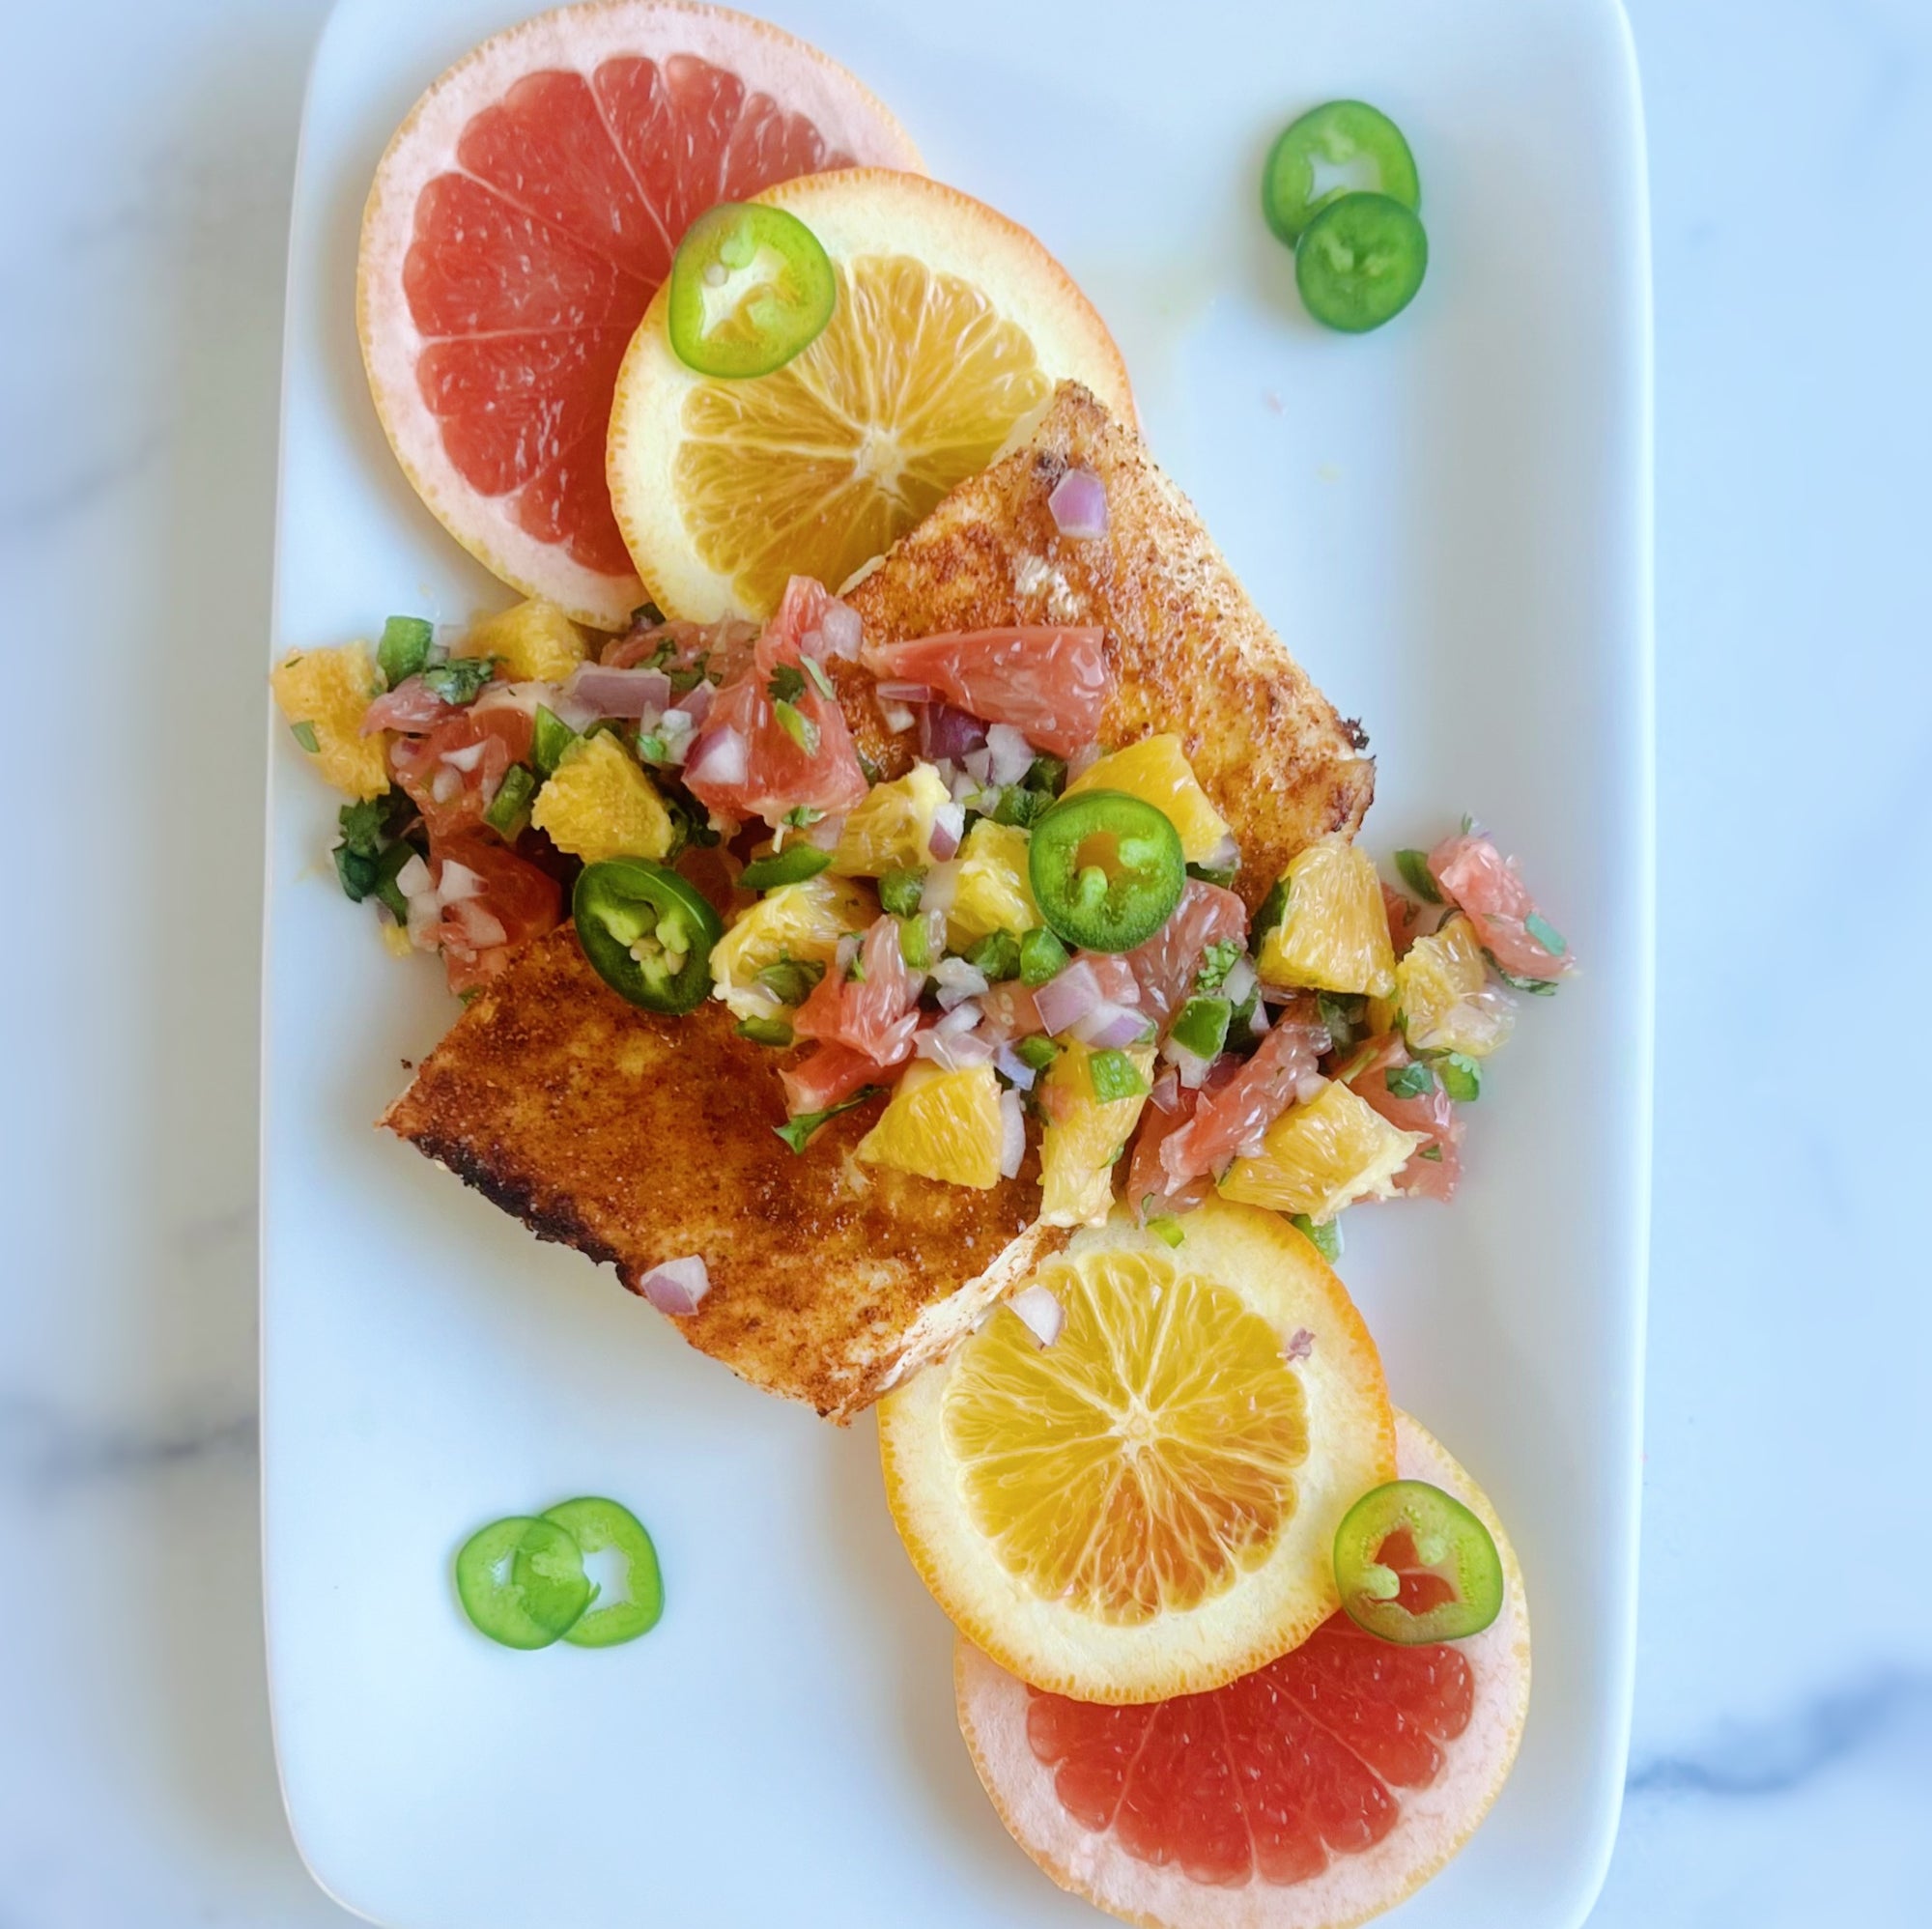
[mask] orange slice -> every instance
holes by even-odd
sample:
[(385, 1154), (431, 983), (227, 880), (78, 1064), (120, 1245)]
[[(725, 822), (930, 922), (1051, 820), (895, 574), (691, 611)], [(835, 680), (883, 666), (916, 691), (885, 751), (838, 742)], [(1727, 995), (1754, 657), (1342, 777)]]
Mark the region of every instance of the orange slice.
[(796, 214), (826, 247), (838, 281), (838, 306), (823, 334), (782, 369), (750, 381), (706, 378), (680, 361), (669, 346), (663, 292), (644, 315), (617, 378), (609, 442), (609, 489), (626, 543), (652, 598), (671, 615), (708, 621), (729, 610), (767, 614), (795, 572), (836, 588), (922, 519), (955, 483), (986, 467), (1017, 428), (1044, 408), (1060, 379), (1080, 379), (1116, 413), (1133, 419), (1131, 393), (1119, 351), (1094, 307), (1034, 236), (979, 202), (920, 176), (867, 169), (805, 177), (753, 197)]
[(1339, 1604), (1330, 1563), (1333, 1535), (1348, 1505), (1394, 1471), (1393, 1425), (1377, 1350), (1345, 1291), (1308, 1242), (1273, 1214), (1211, 1201), (1186, 1218), (1184, 1242), (1173, 1251), (1121, 1215), (1082, 1233), (1031, 1278), (1065, 1309), (1065, 1330), (1045, 1348), (1010, 1310), (1002, 1310), (944, 1365), (922, 1374), (881, 1404), (881, 1440), (889, 1503), (912, 1560), (941, 1604), (977, 1646), (1026, 1681), (1090, 1701), (1131, 1704), (1211, 1688), (1249, 1671), (1305, 1639)]

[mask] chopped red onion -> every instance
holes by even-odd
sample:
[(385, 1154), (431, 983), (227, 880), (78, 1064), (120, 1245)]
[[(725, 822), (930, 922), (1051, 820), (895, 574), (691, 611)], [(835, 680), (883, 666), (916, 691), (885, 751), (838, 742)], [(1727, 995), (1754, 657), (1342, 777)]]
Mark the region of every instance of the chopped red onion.
[(987, 730), (988, 779), (992, 783), (1003, 786), (1019, 782), (1026, 775), (1036, 758), (1032, 744), (1019, 729), (1001, 723), (992, 723)]
[(1294, 1099), (1297, 1104), (1305, 1105), (1313, 1102), (1322, 1092), (1327, 1082), (1317, 1071), (1305, 1072), (1297, 1081), (1294, 1090)]
[(952, 802), (963, 809), (975, 807), (983, 787), (970, 770), (953, 764), (949, 760), (938, 767), (945, 773)]
[(856, 610), (836, 598), (828, 602), (818, 627), (828, 656), (855, 661), (860, 653), (863, 632), (862, 621)]
[(462, 775), (457, 770), (440, 766), (436, 772), (431, 784), (432, 800), (440, 804), (449, 803), (455, 799), (462, 789)]
[(484, 890), (484, 880), (478, 872), (457, 861), (445, 860), (442, 864), (437, 889), (440, 901), (446, 906), (481, 895)]
[(1036, 1284), (1023, 1288), (1009, 1298), (1007, 1304), (1031, 1331), (1043, 1348), (1053, 1346), (1060, 1336), (1065, 1324), (1065, 1309), (1051, 1291), (1042, 1286)]
[(881, 714), (889, 729), (896, 735), (913, 729), (916, 720), (913, 709), (901, 703), (882, 699), (880, 704)]
[(1035, 1001), (1042, 1028), (1049, 1035), (1065, 1033), (1090, 1013), (1102, 1000), (1099, 984), (1092, 967), (1083, 960), (1075, 960), (1045, 983), (1035, 988)]
[(1148, 1100), (1157, 1111), (1170, 1116), (1178, 1109), (1179, 1081), (1176, 1072), (1169, 1068), (1153, 1081)]
[(920, 706), (918, 716), (921, 755), (930, 761), (947, 758), (958, 761), (968, 750), (980, 746), (985, 740), (985, 726), (979, 720), (948, 703), (941, 701)]
[(839, 938), (835, 949), (835, 976), (841, 981), (848, 977), (852, 966), (863, 945), (863, 935), (856, 933), (847, 933)]
[(992, 761), (990, 750), (983, 747), (965, 752), (962, 761), (966, 770), (980, 786), (987, 784), (990, 780), (991, 765)]
[(1200, 1090), (1215, 1061), (1201, 1056), (1170, 1036), (1162, 1045), (1160, 1057), (1173, 1065), (1179, 1087), (1192, 1091)]
[(464, 774), (472, 773), (481, 761), (488, 745), (481, 740), (457, 750), (443, 752), (440, 761)]
[(942, 1008), (949, 1010), (964, 1001), (981, 996), (990, 988), (989, 981), (982, 972), (961, 957), (944, 957), (932, 968), (932, 976)]
[(612, 668), (586, 663), (575, 670), (565, 688), (568, 695), (595, 710), (598, 715), (629, 720), (663, 711), (671, 701), (672, 693), (669, 676), (661, 669), (649, 667)]
[(1258, 1037), (1264, 1035), (1270, 1030), (1271, 1022), (1266, 1004), (1258, 998), (1246, 1020), (1249, 1033)]
[(1244, 954), (1238, 957), (1224, 979), (1221, 993), (1233, 1005), (1237, 1007), (1244, 1003), (1257, 984), (1257, 976), (1252, 959)]
[(920, 908), (923, 913), (935, 913), (943, 915), (951, 911), (956, 898), (962, 866), (956, 862), (939, 862), (929, 870), (922, 888)]
[(830, 851), (836, 849), (843, 830), (846, 819), (844, 813), (823, 816), (801, 831), (796, 840), (818, 849)]
[(727, 724), (700, 735), (693, 744), (687, 756), (685, 770), (687, 781), (718, 785), (737, 784), (745, 781), (749, 766), (749, 748), (743, 733)]
[(880, 679), (875, 683), (874, 694), (881, 702), (904, 705), (936, 703), (941, 700), (939, 693), (929, 685), (902, 679)]
[(1239, 848), (1232, 833), (1227, 833), (1202, 862), (1207, 867), (1218, 870), (1237, 868), (1240, 862)]
[(1291, 1360), (1305, 1360), (1312, 1355), (1316, 1337), (1311, 1329), (1304, 1327), (1297, 1327), (1288, 1340), (1284, 1347), (1284, 1356)]
[(695, 1312), (710, 1289), (706, 1262), (700, 1257), (693, 1256), (665, 1262), (644, 1275), (639, 1284), (639, 1291), (660, 1312), (671, 1317), (686, 1317)]
[(1010, 1041), (1001, 1043), (995, 1050), (993, 1062), (998, 1072), (1018, 1092), (1030, 1092), (1037, 1079), (1037, 1069), (1020, 1058)]
[(1002, 1145), (999, 1170), (1002, 1177), (1016, 1178), (1025, 1155), (1026, 1144), (1024, 1112), (1019, 1092), (1015, 1090), (1002, 1092), (999, 1102), (1002, 1127)]
[(968, 1002), (952, 1007), (937, 1023), (936, 1030), (955, 1034), (970, 1031), (978, 1024), (983, 1014), (980, 1007), (977, 1003)]
[(404, 864), (396, 875), (396, 886), (407, 899), (434, 894), (434, 885), (428, 865), (420, 855), (412, 855)]
[[(996, 1053), (992, 1042), (969, 1030), (947, 1032), (944, 1019), (939, 1024), (922, 1029), (914, 1035), (913, 1056), (936, 1064), (945, 1070), (955, 1070), (992, 1062)], [(969, 1003), (947, 1014), (950, 1018), (959, 1010), (978, 1010)]]
[(1049, 495), (1047, 505), (1060, 533), (1074, 540), (1091, 540), (1104, 536), (1108, 526), (1108, 504), (1104, 484), (1093, 470), (1077, 467), (1068, 468)]
[(447, 905), (446, 909), (466, 943), (479, 952), (501, 946), (508, 942), (508, 932), (502, 922), (479, 903), (469, 899), (463, 899)]
[(717, 686), (708, 680), (701, 680), (680, 697), (674, 708), (689, 717), (694, 725), (702, 724), (708, 715), (715, 697)]
[(927, 844), (934, 858), (942, 862), (952, 858), (958, 849), (964, 833), (964, 806), (956, 802), (949, 802), (936, 809)]
[(1067, 1029), (1074, 1037), (1096, 1049), (1119, 1049), (1136, 1043), (1148, 1030), (1148, 1019), (1137, 1008), (1103, 999)]

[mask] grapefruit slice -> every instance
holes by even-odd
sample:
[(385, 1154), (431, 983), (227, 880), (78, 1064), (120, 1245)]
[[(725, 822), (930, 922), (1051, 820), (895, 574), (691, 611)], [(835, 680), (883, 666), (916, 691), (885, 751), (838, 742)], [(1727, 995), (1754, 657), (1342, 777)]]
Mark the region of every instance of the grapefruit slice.
[(1422, 1427), (1397, 1413), (1399, 1473), (1436, 1484), (1465, 1501), (1494, 1535), (1507, 1576), (1504, 1611), (1485, 1632), (1457, 1643), (1402, 1648), (1362, 1632), (1338, 1612), (1293, 1652), (1213, 1692), (1135, 1708), (1096, 1707), (1031, 1689), (962, 1638), (954, 1654), (958, 1717), (980, 1776), (1009, 1832), (1055, 1882), (1121, 1918), (1156, 1929), (1348, 1929), (1395, 1905), (1437, 1870), (1469, 1839), (1508, 1775), (1521, 1733), (1530, 1684), (1529, 1628), (1520, 1573), (1494, 1511), (1465, 1472)]
[(1331, 1564), (1334, 1533), (1351, 1502), (1394, 1474), (1394, 1431), (1378, 1355), (1349, 1295), (1307, 1240), (1276, 1215), (1211, 1200), (1186, 1218), (1183, 1243), (1173, 1250), (1122, 1212), (1079, 1234), (1028, 1280), (1060, 1302), (1065, 1327), (1045, 1348), (1009, 1308), (880, 1404), (880, 1438), (889, 1504), (913, 1563), (956, 1626), (1021, 1678), (1093, 1702), (1143, 1703), (1221, 1686), (1299, 1644), (1340, 1605)]
[(832, 322), (810, 347), (776, 372), (751, 380), (711, 379), (683, 364), (669, 346), (665, 290), (652, 302), (622, 364), (610, 425), (609, 480), (618, 523), (650, 595), (669, 613), (707, 621), (731, 610), (762, 616), (775, 608), (791, 573), (810, 575), (835, 589), (923, 517), (956, 482), (986, 468), (1018, 426), (1046, 405), (1060, 379), (1081, 380), (1118, 415), (1133, 420), (1130, 387), (1119, 351), (1093, 305), (1034, 236), (978, 201), (915, 174), (867, 169), (797, 179), (753, 198), (787, 211), (810, 228), (833, 261), (839, 295)]
[(610, 0), (551, 11), (489, 41), (439, 78), (404, 121), (381, 161), (364, 215), (358, 269), (358, 330), (375, 406), (399, 462), (422, 499), (464, 547), (499, 577), (596, 626), (619, 629), (642, 595), (611, 512), (603, 470), (612, 383), (634, 328), (668, 272), (676, 242), (696, 214), (800, 174), (865, 163), (918, 170), (919, 152), (889, 111), (851, 75), (803, 42), (732, 12), (662, 0)]

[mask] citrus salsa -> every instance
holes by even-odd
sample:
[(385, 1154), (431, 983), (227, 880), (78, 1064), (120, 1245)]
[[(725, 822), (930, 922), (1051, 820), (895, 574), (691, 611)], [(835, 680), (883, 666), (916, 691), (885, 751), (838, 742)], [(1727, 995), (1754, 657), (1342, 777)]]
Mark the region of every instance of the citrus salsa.
[[(683, 623), (644, 605), (622, 635), (598, 639), (534, 598), (457, 637), (410, 616), (390, 619), (378, 646), (299, 653), (275, 671), (275, 691), (298, 750), (348, 792), (334, 862), (347, 895), (374, 902), (393, 949), (438, 952), (459, 993), (485, 989), (524, 943), (573, 915), (577, 943), (615, 996), (671, 1018), (721, 1003), (748, 1052), (774, 1052), (785, 1104), (771, 1127), (801, 1157), (828, 1119), (871, 1107), (858, 1160), (981, 1190), (1012, 1180), (1035, 1151), (1047, 1224), (1096, 1224), (1120, 1200), (1166, 1245), (1185, 1243), (1188, 1214), (1214, 1194), (1282, 1212), (1332, 1261), (1348, 1206), (1405, 1195), (1448, 1200), (1463, 1172), (1463, 1112), (1483, 1092), (1483, 1062), (1510, 1035), (1520, 990), (1547, 996), (1575, 970), (1575, 955), (1493, 841), (1469, 819), (1431, 849), (1399, 853), (1396, 887), (1346, 837), (1321, 837), (1242, 896), (1240, 849), (1176, 733), (1105, 740), (1113, 678), (1101, 631), (1050, 625), (877, 641), (822, 583), (794, 576), (768, 622)], [(902, 751), (890, 779), (862, 759), (846, 712), (853, 697), (877, 706)], [(700, 1288), (669, 1280), (663, 1303), (689, 1312)]]

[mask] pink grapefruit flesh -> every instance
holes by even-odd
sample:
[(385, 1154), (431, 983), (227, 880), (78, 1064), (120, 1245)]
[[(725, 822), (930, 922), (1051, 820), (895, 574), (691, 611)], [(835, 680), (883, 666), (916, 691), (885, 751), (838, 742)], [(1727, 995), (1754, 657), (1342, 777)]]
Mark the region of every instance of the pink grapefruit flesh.
[(1400, 1902), (1462, 1847), (1489, 1808), (1513, 1764), (1528, 1697), (1529, 1637), (1520, 1573), (1487, 1503), (1458, 1464), (1415, 1422), (1397, 1414), (1398, 1463), (1403, 1476), (1433, 1481), (1472, 1505), (1496, 1536), (1508, 1576), (1505, 1610), (1490, 1630), (1465, 1641), (1405, 1648), (1378, 1640), (1337, 1614), (1296, 1650), (1218, 1690), (1147, 1705), (1106, 1708), (1030, 1688), (961, 1639), (955, 1658), (960, 1723), (981, 1779), (1010, 1832), (1055, 1881), (1125, 1920), (1168, 1929), (1347, 1929)]
[(581, 621), (618, 629), (643, 594), (616, 525), (604, 477), (611, 392), (626, 348), (690, 221), (706, 209), (807, 173), (864, 163), (919, 171), (919, 152), (887, 110), (849, 74), (806, 43), (733, 12), (659, 0), (607, 0), (550, 12), (488, 42), (436, 81), (398, 130), (381, 163), (364, 216), (358, 281), (358, 326), (373, 397), (394, 452), (425, 503), (474, 556), (519, 589), (551, 597)]

